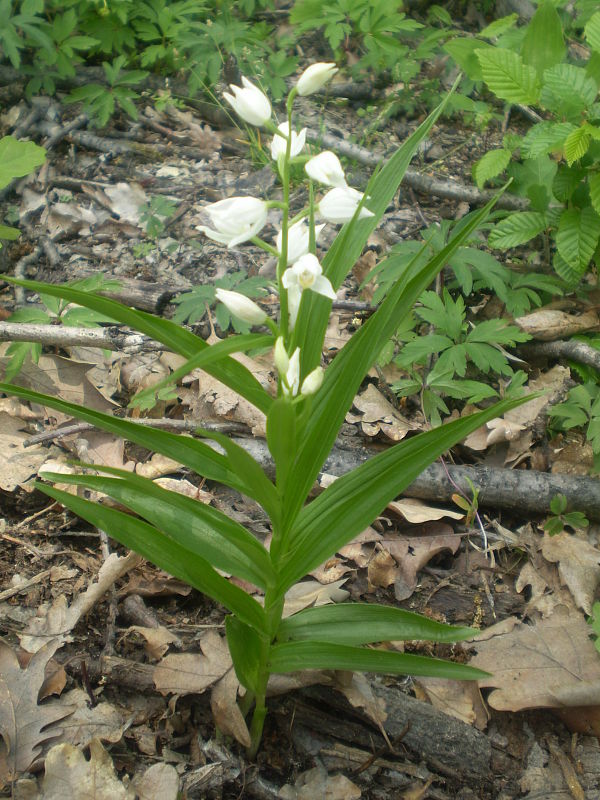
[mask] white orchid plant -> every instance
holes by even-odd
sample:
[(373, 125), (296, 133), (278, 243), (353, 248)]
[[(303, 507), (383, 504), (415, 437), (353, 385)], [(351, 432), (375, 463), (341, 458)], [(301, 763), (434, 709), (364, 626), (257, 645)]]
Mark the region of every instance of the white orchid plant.
[[(464, 665), (378, 647), (388, 640), (456, 641), (472, 636), (471, 628), (449, 626), (399, 608), (365, 603), (341, 603), (308, 608), (288, 616), (285, 594), (299, 581), (362, 532), (432, 461), (476, 428), (514, 407), (519, 401), (508, 401), (400, 442), (338, 479), (311, 501), (310, 492), (365, 375), (405, 315), (453, 253), (488, 215), (491, 203), (469, 221), (441, 252), (423, 267), (417, 257), (374, 313), (325, 368), (321, 354), (333, 299), (393, 197), (420, 141), (428, 135), (444, 104), (437, 108), (374, 176), (364, 194), (348, 186), (342, 166), (333, 152), (306, 154), (306, 131), (295, 131), (292, 112), (295, 95), (309, 95), (324, 86), (337, 71), (333, 64), (318, 62), (304, 71), (287, 98), (287, 119), (276, 126), (267, 96), (247, 79), (224, 96), (244, 122), (272, 133), (271, 153), (282, 182), (281, 200), (269, 201), (252, 197), (233, 197), (205, 207), (210, 223), (200, 231), (231, 249), (250, 241), (277, 255), (278, 314), (274, 320), (259, 305), (239, 293), (219, 289), (216, 296), (231, 312), (262, 331), (230, 337), (211, 345), (175, 323), (66, 286), (11, 279), (13, 283), (87, 307), (156, 339), (185, 357), (186, 363), (165, 381), (172, 383), (196, 368), (202, 368), (245, 398), (265, 415), (267, 444), (275, 466), (275, 479), (240, 445), (227, 437), (198, 428), (198, 438), (147, 427), (10, 384), (0, 384), (0, 390), (74, 416), (173, 459), (208, 480), (223, 483), (257, 502), (269, 516), (272, 533), (269, 548), (223, 512), (127, 471), (95, 465), (76, 475), (42, 473), (38, 488), (120, 542), (217, 601), (229, 611), (225, 623), (228, 646), (243, 693), (239, 706), (252, 718), (244, 741), (251, 757), (257, 752), (263, 729), (270, 675), (308, 669), (351, 670), (474, 679), (483, 673)], [(271, 348), (279, 382), (275, 396), (231, 354), (256, 348)], [(309, 183), (309, 206), (294, 214), (290, 206), (290, 165), (303, 158)], [(108, 495), (132, 513), (64, 491), (53, 484), (69, 484)], [(324, 224), (344, 225), (326, 254), (319, 259), (316, 242)], [(272, 245), (259, 238), (272, 206), (281, 210), (281, 226)], [(317, 201), (314, 182), (327, 189)], [(238, 581), (257, 587), (252, 592), (241, 589)], [(201, 440), (213, 439), (218, 449)]]

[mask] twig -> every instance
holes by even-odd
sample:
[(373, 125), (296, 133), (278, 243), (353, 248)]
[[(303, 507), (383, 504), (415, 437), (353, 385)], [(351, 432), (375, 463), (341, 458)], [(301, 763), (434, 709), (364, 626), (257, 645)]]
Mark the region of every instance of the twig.
[[(409, 167), (405, 173), (402, 184), (422, 193), (430, 194), (447, 199), (467, 202), (471, 205), (480, 206), (488, 202), (497, 193), (487, 190), (479, 190), (475, 187), (462, 184), (454, 180), (433, 178)], [(381, 153), (377, 154), (367, 149), (329, 134), (309, 129), (307, 133), (307, 139), (313, 143), (319, 143), (347, 157), (369, 166), (375, 166), (379, 164), (386, 158), (386, 154)], [(497, 207), (512, 210), (525, 210), (530, 207), (529, 200), (505, 193), (497, 200)]]
[[(232, 422), (216, 423), (189, 420), (159, 419), (147, 419), (136, 419), (136, 424), (149, 428), (166, 429), (192, 433), (200, 428), (211, 431), (223, 433), (243, 433), (247, 432), (247, 426), (241, 423)], [(95, 426), (89, 423), (82, 422), (34, 435), (22, 443), (24, 448), (49, 441), (55, 441), (90, 430), (94, 430)]]
[(584, 342), (573, 340), (558, 340), (550, 342), (537, 342), (524, 344), (515, 348), (520, 355), (527, 359), (533, 357), (554, 358), (563, 359), (568, 358), (596, 369), (600, 371), (600, 351)]
[(125, 351), (129, 353), (146, 352), (166, 350), (165, 346), (141, 334), (134, 334), (122, 331), (118, 326), (92, 329), (83, 327), (79, 328), (46, 324), (0, 322), (0, 341), (28, 341), (37, 342), (43, 345), (62, 347), (79, 346), (96, 347), (113, 351)]

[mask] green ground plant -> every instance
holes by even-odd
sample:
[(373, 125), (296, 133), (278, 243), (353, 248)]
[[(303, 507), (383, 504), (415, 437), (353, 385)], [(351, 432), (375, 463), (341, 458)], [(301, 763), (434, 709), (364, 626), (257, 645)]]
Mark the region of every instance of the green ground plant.
[(561, 494), (557, 494), (551, 499), (550, 508), (552, 515), (548, 519), (544, 525), (544, 530), (551, 536), (555, 535), (563, 531), (567, 527), (576, 530), (581, 530), (589, 526), (589, 522), (584, 513), (575, 511), (567, 512), (567, 499), (565, 495)]
[(504, 172), (514, 179), (511, 190), (529, 199), (531, 210), (509, 214), (489, 234), (488, 245), (505, 251), (529, 242), (542, 233), (549, 236), (554, 245), (552, 263), (557, 274), (570, 286), (576, 286), (597, 261), (600, 236), (600, 105), (597, 100), (600, 77), (600, 11), (579, 18), (590, 55), (586, 62), (579, 64), (569, 62), (561, 18), (552, 0), (543, 0), (527, 27), (516, 28), (516, 15), (495, 22), (477, 38), (457, 38), (445, 46), (473, 82), (483, 82), (496, 97), (508, 103), (537, 108), (543, 116), (523, 136), (505, 135), (503, 147), (487, 152), (474, 167), (474, 177), (479, 187)]
[[(484, 410), (399, 443), (337, 480), (310, 503), (309, 494), (365, 375), (399, 324), (458, 247), (484, 222), (493, 202), (477, 213), (440, 251), (421, 266), (409, 265), (383, 302), (325, 369), (320, 366), (332, 299), (390, 203), (420, 142), (429, 134), (443, 106), (429, 116), (370, 182), (364, 195), (348, 186), (338, 160), (320, 152), (304, 166), (311, 179), (310, 205), (293, 217), (290, 207), (290, 162), (296, 146), (292, 114), (294, 97), (318, 91), (335, 72), (332, 64), (316, 64), (305, 70), (287, 99), (288, 133), (282, 138), (272, 120), (269, 99), (248, 81), (224, 97), (245, 121), (285, 140), (276, 159), (283, 192), (278, 202), (235, 196), (206, 207), (212, 225), (200, 228), (208, 236), (231, 248), (249, 240), (271, 252), (274, 247), (258, 237), (271, 206), (282, 210), (277, 273), (280, 313), (277, 321), (242, 293), (219, 289), (216, 296), (237, 316), (264, 332), (236, 335), (211, 345), (179, 325), (75, 288), (11, 279), (20, 286), (89, 308), (152, 337), (186, 358), (186, 364), (149, 391), (154, 393), (196, 368), (204, 368), (265, 414), (268, 447), (275, 465), (274, 481), (246, 451), (228, 437), (198, 428), (199, 439), (154, 429), (2, 382), (0, 391), (62, 411), (178, 461), (206, 479), (222, 483), (257, 501), (271, 520), (272, 540), (268, 550), (240, 524), (216, 509), (129, 472), (96, 465), (77, 475), (43, 473), (37, 488), (127, 546), (227, 607), (226, 638), (236, 673), (245, 693), (240, 705), (244, 713), (253, 711), (246, 743), (251, 757), (257, 753), (263, 731), (269, 675), (307, 669), (329, 669), (429, 675), (463, 679), (480, 677), (483, 673), (469, 666), (375, 647), (376, 643), (391, 640), (457, 641), (473, 635), (471, 629), (450, 627), (399, 608), (356, 603), (321, 606), (284, 616), (286, 591), (363, 530), (427, 465), (477, 427), (518, 405), (523, 399), (506, 400)], [(279, 381), (275, 397), (231, 354), (258, 347), (271, 347)], [(315, 215), (343, 226), (321, 263), (315, 255)], [(102, 492), (128, 508), (134, 514), (59, 489), (54, 481)], [(262, 602), (222, 576), (224, 572), (262, 589)], [(318, 200), (319, 185), (329, 190)]]

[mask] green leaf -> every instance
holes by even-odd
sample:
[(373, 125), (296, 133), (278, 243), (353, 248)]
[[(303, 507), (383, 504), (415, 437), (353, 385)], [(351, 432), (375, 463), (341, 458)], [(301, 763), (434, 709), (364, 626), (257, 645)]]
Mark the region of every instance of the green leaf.
[(130, 407), (143, 404), (154, 397), (163, 389), (174, 384), (195, 369), (206, 369), (207, 367), (217, 363), (233, 353), (247, 351), (251, 349), (273, 346), (275, 340), (272, 335), (254, 334), (248, 334), (237, 336), (231, 336), (213, 344), (199, 352), (165, 378), (148, 388), (137, 393), (130, 403)]
[(235, 616), (228, 616), (225, 622), (227, 641), (237, 678), (244, 687), (255, 694), (259, 693), (261, 689), (261, 679), (263, 675), (263, 668), (261, 656), (263, 651), (263, 643), (254, 627), (250, 627)]
[(276, 400), (272, 405), (267, 416), (267, 445), (276, 465), (277, 475), (277, 489), (283, 496), (297, 447), (296, 410), (290, 401), (282, 397)]
[(487, 677), (487, 673), (469, 666), (413, 654), (396, 653), (386, 650), (370, 649), (346, 645), (307, 641), (290, 642), (272, 646), (269, 655), (268, 667), (271, 672), (284, 673), (310, 669), (319, 669), (373, 672), (379, 673), (441, 677), (457, 680), (475, 680)]
[(368, 526), (377, 515), (436, 458), (481, 425), (530, 399), (531, 395), (524, 398), (501, 402), (488, 409), (404, 441), (370, 459), (359, 467), (339, 478), (300, 512), (289, 534), (289, 551), (283, 556), (278, 591), (283, 593), (296, 581), (329, 558)]
[(593, 208), (587, 207), (581, 210), (573, 208), (565, 210), (561, 216), (556, 236), (557, 251), (570, 267), (580, 276), (584, 273), (592, 258), (600, 236), (600, 218)]
[(593, 104), (598, 91), (597, 83), (585, 73), (585, 69), (569, 64), (560, 64), (548, 69), (544, 72), (542, 89), (539, 100), (541, 106), (555, 113), (561, 118), (571, 119), (578, 122), (579, 115)]
[(43, 164), (46, 158), (46, 150), (30, 141), (20, 141), (11, 136), (5, 136), (0, 141), (0, 189), (5, 187), (15, 178), (27, 175)]
[(583, 157), (589, 149), (591, 138), (589, 131), (583, 125), (568, 135), (564, 143), (564, 152), (569, 168), (576, 161)]
[[(20, 230), (0, 224), (0, 239), (9, 240), (14, 240), (18, 239), (21, 234)], [(0, 167), (1, 170), (1, 164)]]
[(177, 492), (164, 489), (149, 479), (118, 469), (94, 465), (93, 468), (119, 477), (115, 478), (86, 474), (68, 475), (51, 473), (41, 470), (40, 476), (53, 482), (80, 486), (106, 494), (129, 508), (185, 549), (203, 558), (216, 568), (244, 579), (264, 589), (275, 582), (275, 576), (268, 553), (262, 545), (241, 525), (211, 506)]
[(228, 461), (234, 473), (241, 476), (246, 486), (246, 492), (263, 507), (274, 524), (278, 524), (281, 516), (281, 503), (276, 488), (256, 460), (239, 445), (223, 434), (199, 429), (199, 434), (218, 443), (226, 452)]
[(454, 642), (472, 638), (477, 632), (467, 627), (457, 627), (446, 625), (421, 615), (398, 608), (366, 603), (343, 603), (326, 605), (305, 609), (283, 620), (278, 629), (278, 641), (303, 641), (307, 640), (349, 645), (359, 645), (379, 642), (409, 640), (445, 642)]
[(535, 237), (547, 228), (544, 214), (536, 212), (517, 212), (507, 217), (495, 226), (488, 236), (488, 246), (500, 249), (507, 249), (521, 245)]
[(555, 7), (551, 0), (545, 0), (538, 8), (528, 25), (523, 42), (521, 52), (524, 62), (534, 67), (540, 79), (546, 69), (562, 62), (566, 51), (564, 40), (561, 20)]
[(501, 174), (506, 168), (511, 158), (511, 151), (504, 149), (495, 149), (487, 152), (473, 167), (473, 176), (479, 189), (483, 188), (484, 184), (489, 180)]
[(585, 178), (587, 173), (586, 169), (579, 167), (568, 167), (561, 165), (554, 178), (552, 185), (552, 190), (555, 197), (562, 202), (566, 202), (571, 199), (574, 192)]
[(499, 36), (514, 27), (518, 20), (518, 15), (516, 12), (495, 20), (480, 31), (479, 35), (486, 38), (494, 38)]
[(498, 48), (484, 50), (482, 49), (475, 51), (481, 65), (484, 80), (492, 92), (502, 99), (512, 103), (518, 103), (527, 105), (537, 103), (540, 91), (540, 87), (535, 68), (524, 63), (520, 55), (509, 50)]
[[(5, 275), (4, 280), (37, 292), (45, 293), (94, 310), (108, 317), (124, 324), (166, 345), (166, 347), (188, 358), (210, 347), (204, 340), (173, 322), (155, 316), (145, 312), (136, 310), (103, 296), (96, 295), (68, 286), (47, 284), (35, 281), (19, 280)], [(209, 366), (206, 371), (233, 389), (266, 414), (273, 400), (249, 370), (229, 356), (216, 364)]]
[(588, 182), (591, 202), (594, 209), (600, 215), (600, 173), (597, 173), (588, 177)]
[(136, 443), (152, 451), (160, 453), (188, 467), (200, 475), (232, 487), (243, 493), (249, 493), (243, 479), (230, 471), (227, 459), (205, 444), (188, 437), (156, 429), (150, 429), (127, 420), (119, 418), (8, 383), (0, 383), (0, 392), (19, 397), (57, 410), (90, 423), (99, 428)]
[(524, 137), (521, 147), (521, 152), (524, 158), (533, 159), (545, 154), (561, 150), (567, 136), (577, 129), (575, 125), (567, 122), (559, 123), (545, 121), (533, 125)]
[(591, 16), (585, 26), (584, 32), (586, 40), (592, 50), (593, 50), (600, 54), (600, 10)]
[(470, 80), (478, 82), (483, 81), (483, 75), (480, 63), (476, 53), (477, 50), (489, 48), (494, 49), (478, 39), (469, 37), (459, 37), (447, 41), (443, 47), (450, 55), (459, 67), (467, 76)]
[(266, 631), (266, 618), (262, 606), (245, 592), (218, 574), (206, 560), (180, 546), (149, 524), (130, 515), (84, 499), (36, 481), (35, 487), (71, 510), (76, 514), (102, 530), (126, 547), (137, 552), (173, 576), (185, 582), (222, 604), (247, 624), (260, 631)]

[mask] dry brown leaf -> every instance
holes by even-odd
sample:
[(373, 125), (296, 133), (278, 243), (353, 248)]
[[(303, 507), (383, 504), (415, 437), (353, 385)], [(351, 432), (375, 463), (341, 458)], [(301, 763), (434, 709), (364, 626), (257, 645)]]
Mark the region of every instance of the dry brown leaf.
[(387, 550), (397, 563), (397, 567), (394, 577), (394, 591), (397, 600), (403, 600), (411, 596), (418, 582), (417, 574), (433, 557), (442, 552), (449, 551), (455, 555), (460, 545), (460, 537), (456, 535), (447, 524), (432, 521), (427, 528), (432, 532), (420, 535), (385, 537), (380, 541), (379, 545)]
[(364, 392), (354, 398), (353, 405), (360, 413), (356, 414), (349, 412), (346, 416), (346, 421), (350, 423), (359, 423), (364, 434), (370, 436), (375, 436), (380, 432), (393, 441), (399, 441), (404, 438), (409, 431), (414, 429), (413, 424), (403, 417), (373, 384), (369, 384)]
[(176, 770), (173, 766), (163, 763), (156, 763), (149, 767), (142, 775), (135, 778), (132, 783), (137, 795), (138, 800), (177, 800), (179, 789), (179, 778)]
[(367, 572), (369, 587), (386, 588), (394, 582), (397, 576), (398, 569), (398, 565), (389, 552), (383, 545), (377, 548), (373, 556), (368, 564)]
[(110, 218), (109, 211), (98, 208), (93, 210), (74, 203), (66, 203), (58, 202), (43, 211), (39, 223), (46, 226), (50, 239), (62, 234), (77, 234), (81, 236), (90, 236), (92, 226), (96, 229), (98, 225)]
[(58, 640), (47, 642), (30, 660), (26, 668), (22, 669), (16, 654), (7, 644), (0, 640), (0, 736), (0, 787), (13, 780), (20, 774), (28, 770), (40, 755), (44, 743), (61, 735), (62, 729), (55, 724), (68, 716), (73, 710), (57, 700), (38, 705), (38, 696), (44, 681), (46, 665), (59, 646)]
[(591, 311), (575, 316), (559, 310), (542, 308), (529, 314), (515, 319), (515, 323), (520, 329), (534, 338), (541, 341), (552, 341), (568, 337), (593, 329), (598, 329), (599, 321), (597, 314)]
[(564, 532), (551, 536), (545, 532), (542, 543), (542, 554), (548, 561), (558, 563), (558, 570), (562, 581), (569, 589), (578, 606), (584, 610), (590, 616), (592, 612), (592, 606), (596, 589), (600, 580), (600, 550), (593, 546), (584, 538)]
[[(581, 613), (558, 606), (552, 615), (530, 625), (511, 618), (499, 623), (506, 632), (498, 633), (498, 626), (487, 629), (468, 646), (477, 652), (470, 664), (493, 674), (479, 681), (479, 685), (494, 689), (488, 698), (489, 705), (497, 710), (512, 711), (542, 707), (550, 708), (580, 705), (600, 705), (600, 659), (590, 636), (590, 629)], [(513, 624), (512, 630), (507, 630), (509, 623)]]
[(90, 761), (87, 760), (81, 751), (69, 744), (58, 744), (50, 750), (45, 762), (45, 773), (43, 783), (43, 800), (135, 800), (135, 792), (132, 787), (125, 787), (117, 777), (111, 757), (98, 740), (93, 740), (90, 746)]
[(285, 784), (279, 791), (278, 796), (282, 800), (314, 800), (319, 797), (325, 800), (358, 800), (361, 796), (361, 789), (344, 776), (340, 774), (330, 776), (323, 767), (316, 767), (299, 775), (294, 785)]
[(155, 686), (162, 695), (175, 694), (180, 695), (203, 692), (222, 678), (232, 665), (231, 658), (225, 640), (214, 631), (208, 631), (203, 637), (200, 642), (202, 653), (174, 654), (169, 655), (162, 659), (154, 669), (153, 678)]
[(349, 592), (340, 588), (346, 580), (345, 578), (326, 585), (324, 585), (314, 580), (306, 580), (296, 584), (286, 593), (283, 612), (283, 617), (287, 617), (301, 610), (310, 606), (318, 606), (334, 602), (341, 602), (348, 597)]
[(398, 501), (393, 501), (388, 504), (387, 509), (395, 512), (401, 515), (409, 522), (416, 524), (431, 521), (439, 520), (445, 517), (459, 520), (464, 518), (464, 513), (451, 510), (442, 509), (428, 505), (424, 502), (418, 499), (412, 498), (404, 498)]
[[(198, 151), (198, 157), (202, 156), (207, 157), (219, 151), (221, 147), (221, 141), (220, 136), (216, 133), (206, 124), (202, 125), (199, 119), (190, 112), (184, 112), (171, 105), (165, 106), (165, 114), (170, 118), (176, 121), (183, 129), (183, 136), (190, 139)], [(149, 109), (146, 113), (156, 113), (153, 109)]]
[(100, 569), (95, 582), (91, 582), (86, 591), (76, 597), (69, 607), (65, 595), (59, 595), (48, 608), (45, 604), (38, 609), (38, 615), (30, 620), (26, 630), (19, 634), (21, 646), (30, 653), (37, 652), (51, 637), (59, 640), (61, 644), (72, 640), (71, 631), (80, 619), (91, 610), (104, 594), (118, 579), (141, 563), (142, 558), (134, 553), (121, 557), (112, 552)]
[(330, 314), (328, 325), (324, 338), (323, 351), (330, 355), (342, 349), (345, 344), (350, 340), (351, 334), (348, 328), (347, 321), (341, 321), (340, 314), (334, 312)]
[(527, 438), (531, 429), (540, 415), (544, 413), (547, 407), (563, 394), (570, 379), (570, 369), (556, 364), (553, 368), (543, 373), (538, 377), (529, 381), (525, 390), (527, 393), (542, 392), (540, 396), (508, 412), (501, 417), (490, 421), (469, 435), (464, 443), (473, 450), (483, 450), (495, 443), (505, 441), (510, 442), (510, 450), (507, 456), (507, 462), (512, 461), (521, 453), (529, 448), (531, 442)]
[(74, 709), (73, 713), (62, 725), (63, 732), (61, 738), (61, 743), (67, 743), (81, 748), (88, 747), (94, 738), (113, 743), (120, 741), (124, 733), (132, 723), (132, 715), (128, 712), (113, 705), (106, 701), (101, 701), (91, 708), (89, 704), (89, 696), (82, 689), (76, 688), (63, 695), (61, 703)]
[(336, 672), (334, 687), (343, 694), (353, 707), (362, 708), (366, 715), (380, 728), (385, 738), (385, 732), (383, 726), (387, 718), (386, 705), (385, 700), (381, 697), (377, 697), (373, 691), (371, 683), (363, 673), (351, 672)]
[(238, 705), (237, 699), (241, 686), (232, 666), (225, 674), (213, 687), (211, 694), (211, 709), (215, 723), (221, 734), (230, 735), (245, 747), (250, 747), (251, 739), (247, 725)]
[(145, 640), (145, 650), (149, 657), (154, 660), (158, 660), (162, 658), (167, 651), (170, 644), (176, 644), (181, 645), (181, 639), (175, 634), (171, 632), (164, 626), (153, 628), (134, 625), (129, 628), (127, 632), (131, 631), (139, 633)]
[(481, 730), (486, 728), (489, 717), (477, 686), (474, 682), (466, 682), (437, 678), (417, 678), (414, 683), (422, 690), (423, 698), (418, 699), (426, 699), (434, 707), (441, 711)]
[[(4, 412), (0, 412), (0, 488), (8, 492), (13, 492), (19, 485), (27, 489), (26, 482), (37, 475), (38, 471), (49, 455), (49, 451), (40, 444), (25, 448), (22, 443), (32, 435), (24, 431), (25, 423), (21, 420)], [(58, 449), (53, 447), (52, 452), (59, 453)]]
[(118, 597), (123, 597), (133, 594), (138, 594), (142, 597), (171, 596), (175, 595), (187, 597), (192, 590), (189, 584), (172, 577), (149, 564), (143, 564), (129, 575), (128, 582), (118, 590)]
[[(53, 354), (43, 354), (36, 365), (29, 361), (24, 364), (19, 374), (15, 379), (15, 383), (22, 387), (36, 390), (92, 409), (110, 413), (115, 408), (117, 404), (106, 399), (89, 378), (88, 374), (95, 364), (86, 362), (80, 362)], [(61, 422), (73, 419), (53, 409), (51, 416)], [(6, 357), (1, 357), (0, 362), (0, 368), (5, 369), (7, 362)]]

